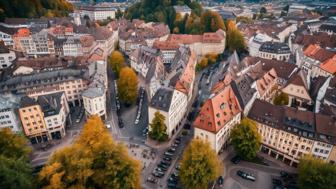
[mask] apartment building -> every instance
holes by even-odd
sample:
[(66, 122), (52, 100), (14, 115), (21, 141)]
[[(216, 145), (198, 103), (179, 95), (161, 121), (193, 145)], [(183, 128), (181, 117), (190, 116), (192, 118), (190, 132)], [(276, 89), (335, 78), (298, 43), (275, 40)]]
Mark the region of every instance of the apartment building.
[(5, 46), (4, 42), (0, 41), (0, 72), (2, 72), (2, 70), (11, 66), (13, 62), (16, 58), (16, 55), (14, 51), (10, 50)]
[(290, 49), (287, 44), (283, 43), (275, 42), (265, 42), (260, 46), (258, 56), (262, 58), (269, 59), (274, 59), (284, 61), (288, 61), (290, 57), (291, 52)]
[(82, 93), (84, 107), (87, 118), (94, 115), (98, 115), (100, 117), (104, 120), (106, 119), (106, 91), (103, 85), (98, 85), (97, 83), (96, 85), (92, 85)]
[(193, 124), (195, 128), (195, 132), (194, 137), (202, 139), (209, 142), (212, 149), (219, 153), (222, 149), (226, 147), (229, 141), (229, 137), (230, 133), (234, 126), (240, 122), (241, 118), (241, 114), (242, 110), (240, 106), (237, 98), (231, 86), (227, 85), (218, 92), (210, 96), (208, 100), (206, 100), (201, 109), (196, 119)]
[(314, 113), (309, 111), (301, 111), (290, 107), (273, 105), (264, 101), (256, 100), (248, 116), (248, 117), (256, 122), (258, 127), (258, 130), (262, 137), (262, 144), (261, 151), (287, 164), (295, 167), (298, 165), (300, 158), (307, 154), (311, 154), (315, 157), (334, 163), (335, 159), (333, 149), (335, 142), (335, 135), (336, 137), (335, 129), (336, 127), (334, 117)]
[(115, 19), (116, 8), (110, 6), (106, 4), (107, 5), (101, 4), (96, 4), (98, 5), (90, 6), (82, 6), (78, 8), (78, 11), (81, 17), (86, 17), (86, 16), (90, 18), (90, 20), (96, 21), (101, 20), (111, 19)]
[(0, 129), (4, 128), (8, 128), (12, 130), (12, 132), (16, 133), (20, 133), (22, 129), (21, 128), (18, 117), (17, 109), (19, 106), (19, 100), (13, 96), (11, 95), (9, 96), (0, 96)]
[(22, 97), (20, 104), (19, 113), (19, 114), (22, 126), (25, 134), (30, 140), (32, 144), (41, 143), (46, 142), (50, 140), (50, 136), (48, 132), (48, 130), (44, 120), (44, 114), (40, 105), (33, 99), (29, 97), (26, 96)]
[(66, 135), (65, 130), (66, 125), (70, 111), (66, 97), (64, 93), (65, 92), (56, 92), (58, 93), (54, 93), (40, 96), (37, 97), (37, 102), (41, 108), (43, 115), (44, 121), (48, 131), (51, 140), (64, 138), (63, 137)]

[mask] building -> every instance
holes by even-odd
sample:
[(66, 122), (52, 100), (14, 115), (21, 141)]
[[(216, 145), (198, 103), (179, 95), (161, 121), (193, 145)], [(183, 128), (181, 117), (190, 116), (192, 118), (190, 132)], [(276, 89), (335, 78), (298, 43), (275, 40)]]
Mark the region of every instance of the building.
[(202, 139), (209, 142), (212, 149), (219, 153), (227, 145), (229, 141), (229, 137), (230, 133), (234, 126), (240, 122), (242, 109), (241, 109), (238, 101), (233, 90), (229, 84), (219, 92), (210, 96), (205, 102), (201, 108), (200, 112), (197, 117), (193, 124), (195, 128), (195, 132), (194, 137)]
[(311, 76), (311, 77), (324, 76), (326, 77), (332, 75), (336, 73), (336, 67), (335, 69), (336, 61), (336, 53), (330, 50), (321, 47), (320, 45), (316, 44), (312, 44), (307, 47), (303, 49), (304, 48), (299, 48), (296, 53), (296, 60), (297, 60), (296, 64), (302, 69), (307, 71)]
[(175, 12), (180, 14), (182, 18), (187, 14), (190, 15), (192, 10), (186, 5), (180, 6), (176, 6), (178, 5), (174, 6)]
[(107, 115), (106, 114), (106, 92), (104, 86), (100, 85), (101, 86), (97, 85), (95, 87), (91, 85), (91, 86), (82, 93), (84, 107), (87, 118), (88, 117), (95, 115), (96, 115), (100, 116), (103, 120), (105, 120)]
[(265, 42), (260, 46), (259, 51), (259, 57), (267, 59), (273, 59), (285, 61), (288, 61), (290, 57), (291, 52), (287, 44), (283, 43), (275, 42)]
[(0, 26), (0, 41), (3, 41), (5, 45), (6, 46), (10, 48), (13, 48), (14, 46), (13, 36), (17, 31), (17, 29), (15, 28), (8, 28), (1, 25)]
[(266, 42), (274, 40), (272, 38), (264, 34), (259, 34), (259, 33), (255, 35), (248, 40), (248, 48), (250, 56), (259, 57), (259, 50), (262, 44)]
[(39, 105), (43, 113), (44, 122), (51, 140), (59, 139), (63, 138), (66, 134), (65, 132), (68, 115), (69, 115), (70, 111), (66, 97), (64, 93), (65, 92), (56, 92), (58, 93), (54, 93), (40, 96), (37, 97), (37, 102)]
[(335, 159), (331, 156), (333, 147), (335, 143), (335, 135), (336, 137), (335, 129), (336, 127), (334, 118), (320, 114), (315, 114), (309, 111), (302, 111), (286, 106), (277, 106), (260, 100), (256, 100), (248, 116), (251, 119), (257, 123), (259, 133), (261, 134), (262, 142), (261, 151), (291, 166), (297, 166), (301, 157), (305, 155), (310, 154), (317, 158), (323, 159), (332, 163)]
[(0, 72), (4, 69), (10, 67), (15, 59), (16, 59), (16, 55), (14, 51), (10, 50), (5, 46), (4, 42), (1, 42), (0, 40)]
[(171, 43), (175, 43), (181, 46), (186, 46), (196, 53), (197, 56), (203, 56), (207, 54), (219, 54), (223, 53), (225, 49), (226, 39), (226, 32), (220, 29), (218, 31), (211, 33), (204, 33), (203, 35), (199, 35), (177, 34), (171, 34), (166, 41), (167, 42)]
[(16, 133), (20, 133), (22, 129), (18, 118), (17, 108), (19, 107), (19, 102), (16, 97), (10, 96), (0, 96), (0, 129), (4, 128), (8, 128), (12, 130), (12, 131)]
[(98, 5), (90, 6), (82, 6), (78, 8), (78, 11), (80, 15), (82, 18), (87, 17), (94, 21), (110, 19), (115, 19), (115, 16), (116, 10), (114, 7), (103, 4), (96, 4)]
[(30, 140), (32, 144), (48, 142), (50, 139), (50, 135), (49, 135), (47, 127), (44, 120), (44, 115), (41, 106), (33, 99), (29, 97), (26, 96), (22, 97), (20, 104), (19, 113), (19, 114), (22, 126), (25, 134)]
[[(195, 70), (197, 59), (195, 53), (188, 48), (184, 47), (180, 47), (175, 57), (178, 61), (174, 59), (173, 63), (166, 67), (167, 73), (167, 78), (160, 84), (156, 85), (156, 88), (153, 87), (153, 83), (155, 83), (154, 76), (150, 83), (151, 100), (149, 105), (148, 112), (149, 121), (151, 122), (155, 116), (155, 114), (158, 110), (165, 118), (165, 123), (167, 127), (166, 133), (170, 139), (181, 128), (182, 122), (188, 112), (188, 106), (190, 105), (193, 94), (195, 78)], [(152, 97), (152, 92), (154, 94)]]
[(166, 64), (171, 64), (173, 61), (177, 51), (179, 49), (179, 45), (176, 43), (171, 43), (163, 41), (155, 41), (153, 45), (153, 48), (158, 49), (160, 51), (163, 63)]
[(151, 122), (152, 121), (157, 111), (161, 113), (165, 118), (165, 123), (167, 127), (166, 133), (170, 139), (178, 130), (180, 128), (182, 119), (186, 116), (186, 110), (188, 103), (188, 96), (183, 93), (177, 90), (175, 90), (171, 88), (159, 88), (151, 100), (148, 110), (148, 114), (149, 122)]
[(74, 57), (78, 56), (82, 56), (83, 54), (81, 42), (79, 38), (75, 37), (67, 37), (65, 41), (64, 41), (62, 46), (63, 52), (63, 56), (74, 56)]
[(282, 92), (288, 95), (289, 99), (289, 103), (288, 105), (292, 107), (296, 107), (306, 109), (310, 109), (314, 102), (310, 95), (309, 91), (310, 89), (310, 76), (304, 71), (300, 70), (291, 77), (288, 81), (285, 87), (281, 89)]

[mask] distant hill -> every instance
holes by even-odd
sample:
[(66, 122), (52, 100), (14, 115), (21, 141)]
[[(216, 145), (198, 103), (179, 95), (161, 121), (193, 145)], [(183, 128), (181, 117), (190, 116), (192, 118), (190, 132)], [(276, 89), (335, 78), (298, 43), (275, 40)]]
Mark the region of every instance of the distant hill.
[(73, 8), (72, 4), (68, 3), (67, 0), (0, 0), (0, 20), (2, 21), (6, 17), (32, 18), (47, 17), (63, 16), (67, 16), (69, 12), (73, 12)]

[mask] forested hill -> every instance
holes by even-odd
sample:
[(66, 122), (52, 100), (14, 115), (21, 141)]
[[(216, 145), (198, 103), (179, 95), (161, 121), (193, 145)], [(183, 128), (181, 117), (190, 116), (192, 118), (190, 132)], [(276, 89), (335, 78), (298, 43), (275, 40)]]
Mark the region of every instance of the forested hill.
[(139, 2), (128, 8), (125, 16), (129, 19), (141, 19), (146, 21), (147, 22), (153, 21), (160, 22), (164, 22), (169, 25), (169, 26), (172, 30), (176, 16), (176, 13), (173, 7), (175, 5), (186, 5), (190, 7), (193, 11), (193, 12), (199, 16), (200, 16), (202, 9), (201, 5), (199, 3), (195, 2), (191, 2), (191, 0), (141, 0), (141, 2)]
[(67, 16), (69, 12), (73, 12), (73, 8), (72, 4), (68, 3), (67, 0), (0, 0), (0, 21), (4, 20), (5, 17), (9, 17), (30, 18), (38, 18), (44, 16), (44, 17)]

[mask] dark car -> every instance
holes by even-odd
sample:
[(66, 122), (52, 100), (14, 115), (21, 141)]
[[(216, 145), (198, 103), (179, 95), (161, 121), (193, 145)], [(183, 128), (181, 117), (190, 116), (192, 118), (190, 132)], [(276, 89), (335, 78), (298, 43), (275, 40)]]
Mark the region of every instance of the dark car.
[(282, 181), (278, 179), (274, 178), (273, 177), (272, 182), (274, 185), (282, 185)]
[(171, 162), (163, 160), (163, 161), (160, 162), (160, 164), (165, 164), (163, 165), (170, 166), (171, 164)]
[(163, 170), (166, 171), (168, 170), (169, 166), (168, 166), (164, 164), (158, 164), (158, 167)]
[(160, 166), (156, 167), (155, 171), (162, 172), (168, 171), (167, 170), (166, 168), (158, 167)]
[(155, 171), (151, 174), (156, 177), (161, 178), (164, 176), (164, 173), (162, 172)]
[(175, 153), (176, 149), (172, 147), (168, 149), (168, 152), (171, 153)]
[(164, 160), (168, 162), (171, 162), (172, 160), (172, 158), (170, 157), (163, 157), (163, 161)]
[(170, 178), (166, 181), (169, 183), (169, 182), (172, 183), (177, 184), (178, 180), (177, 179), (173, 177), (168, 177)]
[(288, 173), (284, 171), (280, 171), (280, 174), (282, 178), (285, 178), (289, 176), (289, 174)]
[(237, 175), (244, 179), (252, 181), (255, 181), (256, 180), (254, 176), (253, 175), (240, 170), (238, 170), (237, 173)]
[(220, 176), (219, 178), (218, 176), (217, 183), (219, 186), (223, 185), (224, 181), (224, 180), (223, 176)]
[(238, 164), (241, 160), (240, 156), (237, 155), (233, 157), (233, 159), (232, 157), (230, 161), (235, 164)]
[(272, 189), (283, 189), (285, 188), (281, 185), (273, 185)]
[(176, 188), (177, 186), (177, 184), (169, 182), (167, 184), (168, 189), (169, 188)]
[(124, 124), (121, 118), (120, 120), (119, 118), (118, 122), (119, 128), (123, 128), (124, 126)]

